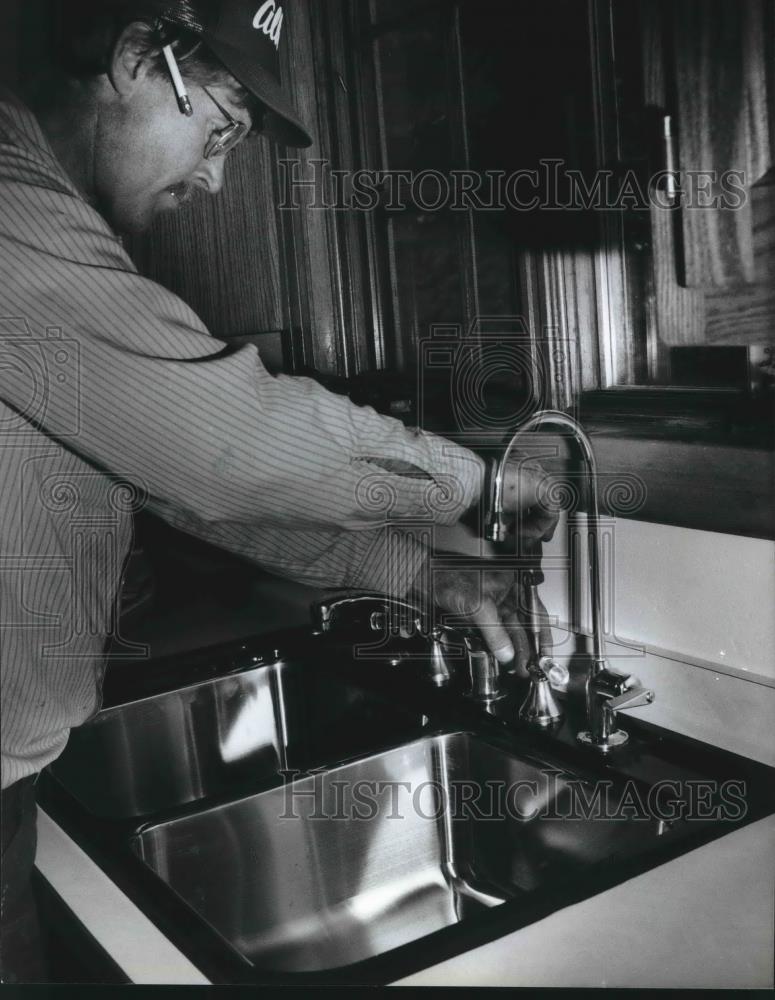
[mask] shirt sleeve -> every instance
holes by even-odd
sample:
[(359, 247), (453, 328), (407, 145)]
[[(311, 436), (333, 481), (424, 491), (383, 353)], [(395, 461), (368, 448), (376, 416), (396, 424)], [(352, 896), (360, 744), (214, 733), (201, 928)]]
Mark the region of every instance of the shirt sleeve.
[(258, 525), (247, 525), (223, 522), (205, 523), (189, 512), (177, 509), (159, 510), (154, 504), (152, 509), (175, 527), (252, 561), (278, 575), (318, 588), (340, 588), (378, 592), (401, 598), (406, 596), (424, 572), (428, 553), (427, 536), (421, 527), (417, 530), (389, 524), (372, 530), (353, 532), (330, 529), (273, 529)]
[(224, 353), (193, 312), (176, 296), (140, 275), (98, 213), (38, 164), (35, 171), (10, 159), (6, 148), (0, 156), (0, 276), (5, 292), (4, 315), (15, 318), (10, 326), (0, 323), (0, 393), (23, 417), (99, 467), (128, 480), (163, 504), (186, 509), (203, 522), (288, 527), (296, 532), (332, 528), (372, 532), (376, 526), (404, 520), (452, 524), (478, 499), (484, 466), (476, 455), (442, 438), (408, 430), (402, 424), (326, 391), (313, 380), (270, 376), (252, 347)]

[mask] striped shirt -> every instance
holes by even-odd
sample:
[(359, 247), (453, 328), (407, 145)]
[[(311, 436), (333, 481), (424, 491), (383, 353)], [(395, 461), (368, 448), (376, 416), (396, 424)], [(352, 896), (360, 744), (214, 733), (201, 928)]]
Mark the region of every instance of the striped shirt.
[(97, 711), (107, 638), (113, 634), (122, 569), (132, 544), (132, 514), (145, 506), (180, 528), (249, 557), (271, 571), (312, 585), (376, 590), (401, 595), (412, 585), (427, 556), (417, 524), (452, 524), (479, 496), (484, 469), (480, 458), (442, 438), (408, 430), (401, 423), (329, 393), (312, 380), (268, 375), (253, 347), (231, 350), (212, 338), (198, 317), (175, 295), (139, 275), (115, 234), (69, 181), (32, 113), (5, 91), (0, 94), (0, 679), (2, 683), (2, 787), (40, 770), (62, 753), (69, 731)]

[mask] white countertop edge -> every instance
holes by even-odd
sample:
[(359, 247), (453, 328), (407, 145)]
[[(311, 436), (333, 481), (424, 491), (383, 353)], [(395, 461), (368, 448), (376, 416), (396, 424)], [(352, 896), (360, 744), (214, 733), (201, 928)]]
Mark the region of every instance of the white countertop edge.
[(44, 810), (38, 807), (38, 841), (36, 867), (84, 926), (119, 966), (132, 983), (147, 985), (210, 985), (210, 981), (187, 959)]
[(772, 989), (775, 982), (772, 942), (775, 934), (775, 814), (688, 852), (599, 894), (559, 910), (534, 923), (390, 984), (399, 987), (474, 987), (696, 989)]
[[(775, 816), (770, 816), (591, 898), (401, 981), (392, 985), (499, 986), (708, 986), (773, 988), (771, 945), (775, 921), (772, 862), (775, 839)], [(134, 984), (210, 986), (210, 981), (185, 957), (88, 856), (43, 810), (39, 808), (37, 867), (61, 898)], [(725, 974), (711, 967), (720, 961)]]

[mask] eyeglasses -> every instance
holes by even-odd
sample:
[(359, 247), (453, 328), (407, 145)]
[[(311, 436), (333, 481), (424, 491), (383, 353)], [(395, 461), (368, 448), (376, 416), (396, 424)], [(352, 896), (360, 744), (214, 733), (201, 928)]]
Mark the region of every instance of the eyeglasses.
[[(210, 99), (229, 124), (224, 128), (213, 132), (207, 142), (204, 153), (205, 160), (224, 156), (236, 147), (250, 130), (247, 125), (234, 119), (230, 114), (216, 99), (207, 88), (202, 87)], [(175, 56), (172, 49), (171, 45), (165, 45), (162, 50), (167, 63), (181, 113), (190, 118), (193, 114), (193, 108)]]
[(205, 92), (227, 121), (228, 125), (222, 129), (214, 131), (209, 138), (204, 151), (205, 159), (210, 159), (226, 155), (238, 145), (249, 131), (247, 125), (234, 119), (229, 113), (216, 99), (207, 88), (203, 87)]

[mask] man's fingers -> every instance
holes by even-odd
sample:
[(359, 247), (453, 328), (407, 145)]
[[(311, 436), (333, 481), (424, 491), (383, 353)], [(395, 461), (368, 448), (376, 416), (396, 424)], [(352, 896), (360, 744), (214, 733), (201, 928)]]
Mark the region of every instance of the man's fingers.
[(541, 656), (551, 656), (553, 648), (553, 638), (551, 628), (549, 624), (549, 616), (547, 610), (539, 595), (537, 598), (537, 609), (540, 620), (540, 632), (539, 645)]
[(514, 659), (515, 651), (508, 631), (501, 621), (497, 607), (491, 599), (485, 598), (477, 611), (471, 614), (471, 619), (482, 635), (486, 645), (490, 651), (500, 663), (508, 663)]
[(501, 607), (502, 622), (507, 629), (516, 652), (516, 672), (521, 676), (526, 677), (527, 673), (525, 668), (530, 656), (530, 649), (526, 633), (513, 607)]
[(507, 602), (509, 593), (514, 587), (514, 572), (487, 572), (481, 575), (470, 572), (452, 570), (438, 572), (434, 577), (434, 598), (439, 607), (465, 619), (479, 631), (487, 648), (501, 663), (511, 663), (515, 657), (515, 648), (508, 628), (504, 625), (497, 603)]
[(504, 486), (504, 497), (507, 509), (514, 512), (540, 506), (545, 499), (547, 488), (551, 483), (550, 475), (536, 459), (529, 458), (511, 460), (507, 465)]
[(507, 466), (507, 480), (504, 489), (505, 509), (515, 516), (516, 523), (515, 528), (525, 538), (534, 538), (549, 542), (554, 534), (559, 518), (559, 511), (552, 506), (548, 506), (547, 486), (551, 484), (550, 476), (537, 461), (529, 459), (516, 462)]

